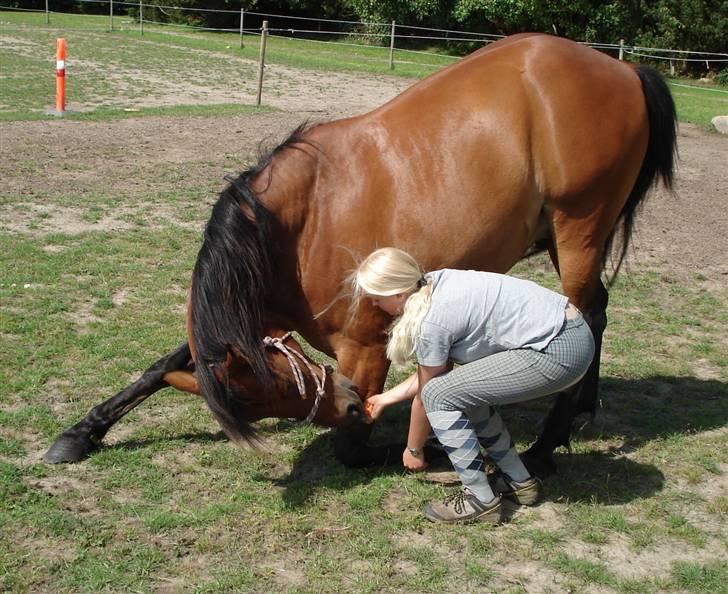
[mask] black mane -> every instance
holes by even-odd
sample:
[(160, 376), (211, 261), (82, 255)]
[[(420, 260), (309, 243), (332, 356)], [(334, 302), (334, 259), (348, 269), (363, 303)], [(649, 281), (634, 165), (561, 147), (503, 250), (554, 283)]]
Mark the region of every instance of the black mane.
[(227, 381), (220, 382), (214, 371), (224, 374), (224, 363), (229, 353), (244, 357), (266, 388), (272, 384), (262, 342), (262, 324), (266, 303), (271, 287), (271, 263), (274, 258), (276, 241), (273, 232), (276, 222), (275, 217), (258, 199), (249, 186), (259, 174), (271, 165), (274, 158), (282, 151), (302, 143), (311, 144), (303, 137), (309, 126), (305, 123), (297, 128), (278, 146), (260, 155), (257, 164), (235, 177), (227, 177), (228, 184), (219, 195), (204, 233), (204, 238), (193, 273), (190, 301), (192, 338), (196, 352), (196, 364), (199, 387), (211, 410), (227, 434), (235, 441), (253, 438), (254, 432), (242, 414), (239, 402), (231, 392)]

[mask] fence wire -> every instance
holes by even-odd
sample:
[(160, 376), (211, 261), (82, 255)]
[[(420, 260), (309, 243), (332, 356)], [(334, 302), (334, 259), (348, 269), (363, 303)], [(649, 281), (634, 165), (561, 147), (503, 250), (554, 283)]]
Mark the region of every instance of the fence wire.
[[(185, 12), (229, 14), (280, 19), (288, 21), (292, 20), (353, 26), (363, 28), (362, 31), (280, 27), (270, 28), (268, 32), (288, 35), (272, 35), (280, 38), (293, 39), (315, 43), (332, 43), (350, 47), (375, 48), (384, 50), (455, 59), (454, 57), (427, 51), (346, 42), (296, 38), (291, 36), (302, 35), (340, 36), (344, 38), (371, 38), (390, 39), (392, 45), (396, 45), (397, 40), (431, 41), (445, 43), (481, 43), (486, 44), (503, 37), (501, 35), (382, 22), (365, 22), (349, 20), (309, 17), (252, 11), (197, 8), (178, 6), (149, 4), (119, 0), (75, 0), (82, 3), (111, 4), (135, 8), (150, 9), (169, 10)], [(720, 63), (728, 62), (728, 53), (631, 46), (621, 44), (594, 42), (578, 42), (584, 45), (601, 50), (619, 51), (627, 55), (659, 61), (699, 63), (704, 61), (708, 67), (711, 62)], [(150, 24), (162, 27), (176, 27), (195, 30), (253, 34), (261, 28), (240, 29), (236, 28), (205, 27), (200, 25), (163, 22), (142, 17), (141, 24)], [(0, 10), (11, 10), (25, 12), (54, 12), (43, 10), (2, 6)], [(443, 35), (402, 34), (405, 30), (439, 33)], [(366, 30), (378, 27), (383, 28), (382, 33), (371, 33)], [(397, 63), (411, 63), (403, 60), (392, 60)]]

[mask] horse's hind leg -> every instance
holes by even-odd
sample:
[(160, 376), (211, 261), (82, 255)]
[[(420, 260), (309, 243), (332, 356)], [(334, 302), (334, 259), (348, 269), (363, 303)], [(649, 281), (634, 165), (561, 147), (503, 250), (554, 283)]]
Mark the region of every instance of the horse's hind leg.
[(575, 305), (580, 308), (593, 333), (595, 344), (595, 353), (591, 364), (584, 377), (575, 385), (563, 392), (557, 394), (555, 403), (547, 417), (542, 434), (523, 456), (524, 462), (531, 472), (540, 476), (546, 476), (555, 472), (556, 468), (553, 459), (553, 450), (560, 446), (569, 447), (572, 427), (575, 417), (584, 412), (594, 415), (598, 398), (599, 375), (602, 337), (607, 324), (606, 310), (608, 302), (608, 294), (606, 288), (600, 279), (601, 265), (601, 256), (599, 252), (578, 251), (573, 254), (563, 251), (557, 261), (555, 251), (550, 248), (551, 257), (562, 278), (562, 285), (564, 292)]
[(91, 410), (82, 420), (62, 433), (44, 455), (44, 461), (51, 463), (74, 462), (82, 459), (99, 446), (100, 442), (113, 424), (155, 392), (170, 385), (176, 385), (175, 381), (165, 381), (164, 375), (172, 372), (189, 369), (191, 362), (191, 356), (189, 345), (185, 343), (159, 360), (144, 373), (142, 377), (114, 396)]

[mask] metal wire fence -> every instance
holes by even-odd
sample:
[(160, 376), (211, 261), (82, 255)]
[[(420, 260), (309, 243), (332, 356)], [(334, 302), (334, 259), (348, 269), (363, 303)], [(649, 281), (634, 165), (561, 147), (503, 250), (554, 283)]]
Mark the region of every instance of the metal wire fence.
[[(152, 4), (119, 0), (76, 0), (84, 4), (108, 5), (109, 29), (114, 30), (114, 16), (120, 16), (121, 11), (134, 13), (141, 35), (146, 25), (192, 30), (238, 33), (243, 48), (245, 35), (260, 36), (264, 19), (268, 22), (268, 36), (301, 40), (312, 43), (380, 49), (392, 70), (399, 63), (410, 63), (399, 56), (414, 55), (436, 56), (441, 59), (458, 60), (461, 54), (499, 39), (502, 35), (440, 28), (433, 28), (390, 22), (367, 22), (288, 15), (242, 10), (226, 10)], [(712, 64), (722, 65), (728, 62), (728, 52), (709, 52), (628, 45), (622, 40), (618, 43), (581, 42), (585, 45), (613, 54), (623, 60), (627, 56), (642, 59), (669, 62), (672, 74), (676, 64), (705, 63), (708, 70)], [(195, 14), (202, 15), (211, 13), (226, 15), (229, 22), (234, 14), (239, 24), (235, 27), (212, 27), (195, 22)], [(414, 44), (422, 45), (427, 42), (455, 55), (412, 48)], [(170, 22), (172, 14), (184, 15), (188, 23)], [(46, 0), (46, 20), (50, 23), (50, 0)], [(20, 10), (36, 11), (0, 6), (1, 10)], [(440, 66), (418, 62), (423, 65)]]

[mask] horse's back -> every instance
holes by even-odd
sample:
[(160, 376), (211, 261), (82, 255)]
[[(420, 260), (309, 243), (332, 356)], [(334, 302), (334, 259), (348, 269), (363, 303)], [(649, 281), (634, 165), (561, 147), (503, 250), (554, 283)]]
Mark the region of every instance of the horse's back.
[[(378, 135), (379, 151), (394, 155), (431, 153), (433, 158), (463, 164), (479, 170), (492, 191), (511, 192), (511, 197), (528, 194), (536, 187), (546, 200), (566, 201), (605, 176), (622, 172), (624, 165), (641, 160), (647, 143), (648, 127), (644, 99), (639, 79), (631, 66), (585, 46), (565, 39), (539, 34), (525, 34), (507, 38), (484, 48), (413, 86), (398, 97), (365, 117), (368, 129)], [(472, 174), (477, 183), (478, 171)]]

